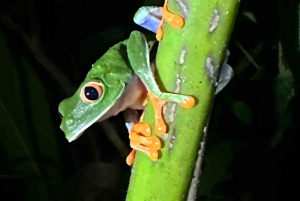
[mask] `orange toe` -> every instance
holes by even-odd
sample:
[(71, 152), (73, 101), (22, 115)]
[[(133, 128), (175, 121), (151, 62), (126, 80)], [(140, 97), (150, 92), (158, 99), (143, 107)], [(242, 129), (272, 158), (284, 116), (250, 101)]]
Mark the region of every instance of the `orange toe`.
[(184, 101), (180, 103), (181, 106), (187, 108), (191, 108), (195, 106), (195, 99), (194, 98), (190, 96), (191, 97), (189, 97)]
[(127, 157), (126, 160), (127, 165), (131, 166), (133, 163), (135, 158), (136, 152), (137, 151), (133, 149)]
[(142, 122), (140, 122), (134, 125), (133, 126), (131, 131), (133, 132), (140, 133), (145, 136), (150, 136), (152, 131), (150, 125), (148, 123)]
[(139, 143), (131, 142), (131, 147), (139, 151), (141, 151), (147, 154), (151, 159), (151, 160), (156, 161), (158, 157), (158, 150), (154, 147), (150, 146), (152, 147), (145, 146)]
[(161, 21), (157, 30), (156, 37), (159, 42), (163, 37), (163, 30), (162, 28), (164, 20), (174, 27), (177, 28), (182, 28), (184, 26), (185, 22), (183, 18), (179, 15), (173, 13), (168, 10), (168, 0), (165, 0), (164, 6), (163, 6), (161, 10), (162, 16), (162, 17)]
[(184, 19), (179, 15), (173, 13), (168, 10), (168, 5), (167, 7), (168, 1), (169, 0), (166, 0), (161, 12), (162, 12), (163, 18), (174, 27), (177, 28), (182, 28), (184, 25)]
[(148, 156), (150, 157), (152, 161), (157, 161), (158, 157), (158, 150), (151, 148), (150, 148), (148, 152)]
[(129, 136), (129, 137), (132, 142), (136, 142), (145, 146), (150, 147), (156, 148), (157, 150), (160, 149), (161, 145), (159, 138), (155, 136), (143, 136), (139, 135), (135, 132), (132, 132)]

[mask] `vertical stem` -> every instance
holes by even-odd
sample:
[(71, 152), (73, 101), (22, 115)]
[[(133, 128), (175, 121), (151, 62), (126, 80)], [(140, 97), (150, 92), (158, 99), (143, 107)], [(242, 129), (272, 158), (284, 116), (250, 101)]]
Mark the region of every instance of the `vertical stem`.
[[(138, 153), (133, 168), (126, 201), (142, 201), (147, 200), (169, 201), (186, 200), (193, 175), (198, 152), (202, 137), (209, 119), (210, 113), (214, 99), (216, 82), (220, 71), (230, 37), (239, 4), (239, 0), (169, 0), (169, 10), (174, 13), (179, 14), (185, 18), (185, 26), (181, 29), (174, 28), (165, 22), (163, 27), (164, 31), (163, 40), (160, 42), (156, 60), (157, 70), (156, 78), (162, 91), (174, 92), (186, 95), (191, 95), (195, 97), (197, 101), (197, 105), (191, 109), (186, 109), (174, 103), (169, 103), (165, 106), (164, 115), (166, 121), (169, 127), (167, 135), (161, 137), (164, 142), (164, 146), (161, 152), (161, 157), (157, 162), (153, 162), (143, 153)], [(145, 109), (145, 119), (153, 128), (154, 118), (152, 105), (150, 102)]]

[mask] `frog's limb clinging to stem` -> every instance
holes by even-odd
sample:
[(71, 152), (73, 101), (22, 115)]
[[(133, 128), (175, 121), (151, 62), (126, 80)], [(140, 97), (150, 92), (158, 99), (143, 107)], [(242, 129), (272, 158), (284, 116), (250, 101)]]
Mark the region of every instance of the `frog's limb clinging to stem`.
[[(161, 92), (153, 76), (153, 73), (150, 65), (149, 50), (147, 41), (144, 35), (138, 32), (136, 32), (131, 34), (127, 42), (127, 52), (130, 63), (134, 71), (140, 79), (145, 86), (148, 92), (148, 96), (153, 105), (154, 109), (155, 117), (155, 131), (159, 134), (166, 134), (166, 125), (163, 118), (162, 112), (162, 108), (164, 104), (170, 101), (178, 103), (182, 106), (187, 108), (191, 108), (195, 105), (195, 101), (193, 97), (177, 94)], [(149, 130), (151, 135), (151, 129), (149, 125), (141, 121), (137, 124), (135, 124), (130, 132), (131, 144), (132, 148), (140, 150), (146, 152), (150, 156), (152, 160), (157, 160), (157, 155), (156, 150), (160, 149), (160, 142), (158, 146), (158, 141), (155, 142), (157, 146), (153, 146), (153, 143), (149, 149), (150, 144), (145, 148), (139, 144), (133, 143), (133, 142), (137, 141), (141, 143), (141, 144), (145, 144), (144, 138), (137, 135), (140, 133), (146, 137), (145, 133), (150, 133), (146, 131)], [(126, 162), (135, 154), (132, 152)], [(155, 141), (155, 137), (150, 140)], [(135, 128), (139, 128), (138, 130)]]
[[(93, 64), (85, 79), (81, 84), (73, 96), (62, 101), (59, 106), (59, 112), (62, 118), (60, 127), (65, 134), (68, 141), (71, 142), (75, 140), (88, 128), (95, 123), (106, 119), (128, 109), (139, 110), (144, 108), (147, 95), (152, 102), (155, 109), (155, 113), (158, 117), (155, 123), (155, 130), (162, 134), (164, 133), (166, 129), (162, 116), (162, 106), (168, 101), (174, 101), (188, 108), (194, 106), (194, 100), (192, 97), (175, 94), (161, 92), (158, 87), (153, 77), (149, 62), (149, 52), (145, 38), (139, 31), (133, 31), (130, 36), (130, 39), (120, 42), (112, 47), (100, 58)], [(174, 27), (184, 25), (184, 21), (180, 22), (181, 17), (173, 14), (167, 10), (167, 0), (163, 9), (159, 7), (144, 7), (138, 10), (133, 20), (141, 26), (154, 32), (158, 31), (164, 20), (170, 23), (176, 22)], [(157, 158), (157, 150), (159, 150), (161, 145), (158, 137), (154, 136), (149, 136), (149, 125), (142, 122), (129, 129), (132, 148), (145, 152), (155, 161)], [(220, 78), (218, 87), (216, 92), (219, 92), (229, 81), (232, 78), (233, 72), (229, 65), (224, 62)], [(134, 150), (127, 159), (132, 164), (136, 150)], [(222, 78), (226, 79), (221, 82)], [(230, 70), (223, 70), (225, 68)]]
[[(163, 36), (163, 25), (164, 21), (170, 24), (175, 28), (182, 28), (185, 23), (184, 18), (179, 15), (173, 13), (169, 11), (168, 6), (168, 0), (165, 0), (164, 7), (157, 7), (149, 6), (140, 8), (135, 15), (134, 18), (135, 23), (155, 33), (157, 40), (161, 40)], [(159, 100), (156, 96), (150, 92), (148, 94), (151, 101), (155, 103), (154, 105), (156, 116), (155, 130), (158, 134), (162, 134), (166, 133), (166, 126), (165, 126), (162, 114), (162, 108), (167, 101), (163, 98), (161, 96)], [(231, 67), (227, 63), (228, 58), (230, 54), (227, 49), (227, 54), (223, 64), (218, 83), (216, 90), (216, 94), (220, 92), (229, 82), (233, 76), (233, 71)], [(190, 99), (189, 104), (191, 108), (194, 104), (194, 99)], [(136, 154), (133, 150), (132, 155)]]
[[(166, 0), (164, 5), (163, 7), (151, 6), (147, 6), (139, 8), (134, 17), (134, 22), (138, 25), (156, 34), (157, 39), (161, 41), (163, 33), (162, 29), (163, 23), (165, 21), (169, 23), (175, 28), (181, 28), (183, 27), (185, 23), (183, 18), (179, 15), (173, 13), (169, 11), (167, 7), (168, 1), (169, 0)], [(230, 65), (227, 64), (227, 61), (230, 55), (229, 49), (228, 51), (227, 49), (226, 57), (223, 63), (223, 64), (218, 82), (218, 84), (216, 90), (216, 94), (218, 94), (229, 82), (233, 77), (234, 73), (233, 70)]]
[(165, 21), (174, 27), (179, 29), (183, 27), (185, 22), (183, 17), (181, 17), (181, 16), (171, 12), (168, 8), (168, 0), (165, 0), (164, 6), (163, 7), (159, 7), (151, 6), (141, 7), (136, 13), (134, 17), (134, 22), (139, 25), (155, 33), (156, 33), (156, 38), (158, 41), (162, 40), (163, 36), (163, 24)]
[[(88, 127), (97, 122), (102, 121), (123, 111), (129, 108), (136, 109), (143, 109), (145, 100), (147, 96), (147, 90), (157, 99), (153, 99), (153, 106), (158, 105), (157, 100), (172, 101), (180, 103), (184, 106), (189, 106), (192, 98), (185, 96), (176, 94), (164, 93), (160, 91), (153, 77), (150, 66), (148, 45), (144, 36), (140, 31), (133, 31), (128, 39), (117, 44), (111, 48), (99, 59), (93, 64), (85, 79), (72, 97), (62, 101), (59, 106), (59, 112), (62, 117), (62, 121), (60, 127), (65, 133), (67, 139), (70, 142), (78, 138)], [(153, 150), (159, 150), (160, 143), (158, 143), (158, 137), (147, 136), (140, 128), (148, 128), (140, 126), (138, 130), (133, 129), (131, 137), (132, 141), (131, 145), (136, 149), (146, 153), (153, 159), (155, 154)], [(160, 130), (165, 130), (160, 120), (160, 124), (155, 128), (163, 128)], [(155, 112), (161, 115), (161, 110)]]
[[(166, 126), (163, 120), (162, 113), (162, 107), (166, 102), (170, 101), (178, 103), (182, 106), (187, 108), (191, 108), (195, 105), (195, 101), (193, 97), (177, 94), (161, 92), (155, 80), (150, 66), (149, 51), (148, 44), (144, 35), (142, 34), (131, 34), (128, 43), (128, 48), (127, 52), (130, 63), (135, 72), (139, 77), (147, 89), (149, 97), (154, 107), (155, 113), (155, 131), (159, 134), (166, 134)], [(135, 48), (134, 44), (135, 45), (140, 48)], [(137, 58), (136, 55), (141, 55)]]

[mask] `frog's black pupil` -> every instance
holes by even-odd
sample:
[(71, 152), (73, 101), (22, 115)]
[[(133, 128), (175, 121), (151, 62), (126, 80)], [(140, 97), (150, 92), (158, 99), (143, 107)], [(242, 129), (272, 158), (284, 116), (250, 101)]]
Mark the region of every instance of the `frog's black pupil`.
[(97, 100), (99, 96), (99, 94), (97, 90), (98, 89), (93, 88), (95, 87), (89, 86), (87, 87), (85, 87), (84, 93), (86, 98), (90, 100)]

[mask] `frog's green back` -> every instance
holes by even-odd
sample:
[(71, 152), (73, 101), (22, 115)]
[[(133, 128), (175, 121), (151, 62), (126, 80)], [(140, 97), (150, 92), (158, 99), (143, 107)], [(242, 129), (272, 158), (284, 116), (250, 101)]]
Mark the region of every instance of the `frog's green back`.
[(125, 40), (113, 46), (100, 58), (93, 64), (91, 70), (88, 72), (87, 77), (94, 77), (94, 75), (98, 75), (97, 77), (101, 74), (105, 74), (109, 73), (114, 74), (118, 74), (121, 82), (126, 83), (129, 81), (133, 72), (127, 55), (126, 44), (126, 40)]

